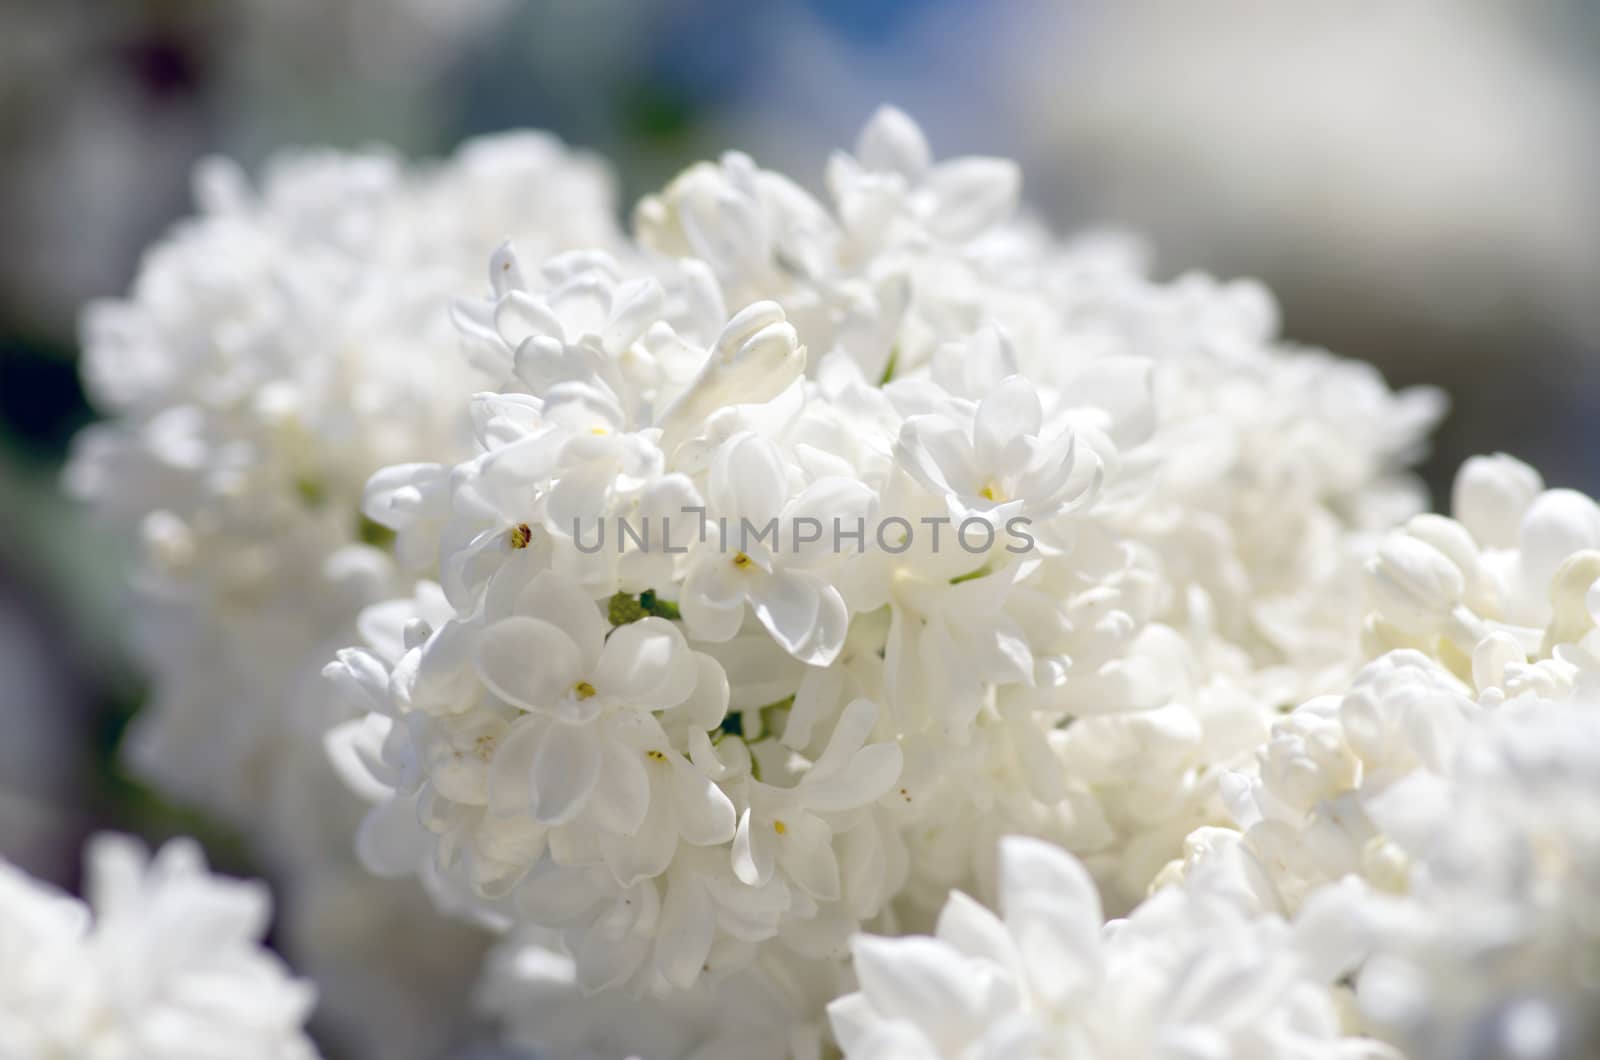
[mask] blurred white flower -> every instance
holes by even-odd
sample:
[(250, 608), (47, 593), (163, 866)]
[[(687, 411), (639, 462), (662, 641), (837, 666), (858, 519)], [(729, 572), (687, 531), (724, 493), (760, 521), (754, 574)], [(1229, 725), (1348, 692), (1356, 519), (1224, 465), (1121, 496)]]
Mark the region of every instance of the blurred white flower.
[(1593, 959), (1600, 936), (1593, 912), (1600, 897), (1600, 838), (1594, 825), (1600, 801), (1600, 720), (1593, 708), (1520, 701), (1489, 717), (1468, 735), (1442, 776), (1418, 776), (1386, 793), (1372, 808), (1375, 820), (1413, 860), (1407, 896), (1373, 896), (1366, 928), (1374, 951), (1359, 975), (1357, 996), (1369, 1025), (1420, 1059), (1466, 1055), (1569, 1057), (1591, 1055), (1600, 1041)]
[[(449, 300), (476, 288), (484, 257), (509, 231), (546, 250), (614, 242), (610, 178), (600, 164), (529, 131), (470, 141), (447, 162), (413, 167), (386, 153), (307, 152), (276, 157), (255, 188), (229, 162), (208, 163), (195, 178), (200, 213), (151, 250), (128, 299), (91, 304), (83, 316), (84, 374), (92, 396), (110, 418), (78, 437), (66, 484), (118, 526), (137, 526), (145, 560), (134, 581), (140, 619), (129, 628), (153, 688), (120, 752), (165, 794), (208, 810), (241, 829), (268, 865), (288, 879), (284, 902), (297, 962), (328, 973), (326, 1015), (349, 1039), (382, 1039), (387, 1056), (442, 1047), (450, 1037), (463, 992), (438, 987), (470, 973), (483, 942), (462, 929), (433, 924), (433, 961), (386, 961), (382, 952), (407, 949), (395, 925), (411, 920), (419, 898), (404, 884), (372, 884), (365, 889), (365, 915), (330, 930), (321, 911), (330, 890), (357, 886), (347, 838), (362, 812), (327, 765), (321, 738), (344, 715), (318, 674), (330, 653), (355, 637), (360, 609), (408, 590), (412, 580), (395, 568), (385, 530), (360, 514), (366, 478), (385, 464), (466, 451), (471, 434), (465, 402), (483, 380), (456, 355)], [(345, 1005), (386, 989), (399, 1016), (381, 1025), (358, 1019)], [(341, 952), (354, 947), (368, 953), (367, 972)]]
[(86, 902), (64, 895), (0, 861), (0, 1052), (14, 1057), (148, 1060), (231, 1056), (247, 1060), (311, 1060), (318, 1054), (302, 1030), (317, 996), (309, 984), (292, 978), (281, 962), (262, 946), (272, 904), (264, 884), (209, 875), (199, 846), (186, 838), (169, 841), (152, 859), (135, 839), (103, 834), (90, 841), (86, 854)]

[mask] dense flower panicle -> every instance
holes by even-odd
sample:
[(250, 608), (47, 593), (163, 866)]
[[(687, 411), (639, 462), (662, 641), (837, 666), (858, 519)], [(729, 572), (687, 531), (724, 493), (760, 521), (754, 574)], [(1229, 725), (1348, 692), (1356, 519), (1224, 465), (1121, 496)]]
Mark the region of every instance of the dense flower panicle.
[(1571, 490), (1546, 490), (1536, 472), (1506, 455), (1469, 459), (1456, 478), (1454, 518), (1419, 515), (1388, 534), (1368, 562), (1373, 612), (1366, 623), (1368, 645), (1387, 651), (1364, 668), (1344, 694), (1314, 698), (1276, 723), (1252, 770), (1232, 774), (1224, 785), (1238, 830), (1206, 827), (1189, 837), (1186, 856), (1163, 880), (1233, 865), (1236, 891), (1251, 908), (1293, 914), (1344, 888), (1345, 961), (1355, 970), (1360, 1011), (1365, 1027), (1419, 1057), (1465, 1055), (1580, 1056), (1594, 1048), (1592, 978), (1585, 969), (1593, 946), (1595, 757), (1600, 751), (1594, 703), (1600, 594), (1600, 506)]
[[(392, 465), (370, 478), (362, 511), (395, 535), (394, 554), (419, 591), (365, 613), (364, 647), (344, 649), (327, 671), (362, 713), (329, 737), (348, 780), (376, 803), (357, 840), (364, 862), (383, 875), (434, 874), (455, 902), (518, 928), (483, 989), (523, 1041), (608, 1054), (633, 1032), (607, 1016), (617, 992), (638, 998), (641, 1036), (656, 1018), (678, 1021), (663, 1056), (741, 1048), (696, 1021), (728, 991), (760, 988), (780, 1000), (769, 1023), (799, 1056), (824, 1039), (821, 1004), (851, 987), (850, 937), (864, 927), (893, 934), (930, 923), (953, 886), (993, 896), (997, 840), (1013, 832), (1045, 837), (1079, 855), (1112, 913), (1131, 908), (1195, 827), (1228, 821), (1221, 781), (1259, 746), (1283, 703), (1347, 682), (1359, 663), (1359, 571), (1370, 532), (1421, 507), (1402, 474), (1440, 408), (1431, 391), (1392, 395), (1371, 370), (1280, 343), (1270, 299), (1255, 286), (1152, 282), (1115, 246), (1055, 243), (1017, 213), (1015, 169), (992, 159), (933, 163), (913, 123), (886, 109), (829, 168), (826, 203), (737, 153), (692, 169), (635, 210), (635, 244), (537, 259), (509, 243), (490, 257), (488, 293), (455, 305), (465, 355), (491, 386), (471, 401), (472, 451)], [(547, 1031), (519, 1013), (517, 998), (565, 1017)], [(1293, 531), (1288, 549), (1261, 526), (1267, 512)]]
[[(215, 812), (238, 828), (288, 881), (286, 938), (299, 962), (324, 974), (326, 1010), (352, 1041), (377, 1032), (388, 1056), (449, 1032), (438, 1000), (465, 992), (448, 984), (470, 974), (482, 943), (441, 925), (431, 928), (431, 962), (410, 961), (406, 942), (423, 902), (409, 887), (374, 885), (349, 854), (348, 838), (362, 811), (326, 764), (321, 735), (342, 716), (319, 673), (330, 653), (354, 638), (361, 609), (410, 589), (386, 549), (387, 531), (360, 515), (367, 476), (386, 465), (426, 455), (468, 452), (467, 399), (483, 382), (455, 351), (448, 299), (475, 290), (486, 249), (509, 234), (546, 251), (615, 242), (611, 180), (602, 166), (540, 133), (514, 133), (468, 142), (447, 162), (414, 168), (385, 153), (304, 152), (275, 158), (254, 187), (230, 163), (208, 163), (195, 180), (200, 211), (148, 254), (129, 298), (90, 305), (83, 318), (84, 372), (91, 396), (110, 417), (79, 437), (67, 485), (118, 521), (137, 521), (144, 555), (135, 586), (140, 611), (133, 633), (153, 691), (122, 749), (125, 760), (167, 794)], [(397, 1018), (365, 1028), (349, 1008), (385, 996)], [(362, 918), (328, 918), (337, 894), (361, 896)]]
[(1505, 455), (1469, 459), (1453, 488), (1456, 519), (1420, 514), (1384, 536), (1367, 563), (1372, 611), (1365, 624), (1367, 646), (1385, 652), (1363, 669), (1344, 693), (1314, 698), (1276, 722), (1252, 769), (1233, 773), (1224, 783), (1231, 815), (1243, 834), (1205, 831), (1191, 838), (1189, 855), (1203, 857), (1212, 845), (1242, 842), (1264, 867), (1262, 900), (1271, 908), (1294, 909), (1306, 894), (1349, 873), (1362, 876), (1381, 889), (1402, 889), (1408, 864), (1401, 851), (1373, 818), (1373, 806), (1424, 776), (1444, 776), (1468, 727), (1479, 715), (1526, 702), (1588, 702), (1600, 688), (1600, 505), (1570, 490), (1545, 490), (1537, 472)]
[[(380, 155), (296, 157), (271, 169), (256, 192), (223, 168), (203, 180), (204, 214), (151, 256), (133, 299), (88, 314), (88, 377), (115, 419), (84, 437), (68, 480), (108, 509), (143, 521), (142, 627), (158, 693), (128, 749), (147, 774), (243, 823), (291, 875), (289, 927), (340, 1007), (403, 996), (385, 1055), (424, 1047), (421, 1029), (455, 1018), (477, 954), (435, 912), (501, 932), (476, 989), (508, 1048), (599, 1058), (955, 1058), (1241, 1057), (1544, 1056), (1590, 1041), (1595, 729), (1582, 703), (1600, 700), (1600, 507), (1504, 455), (1470, 460), (1456, 479), (1452, 517), (1430, 514), (1409, 472), (1444, 404), (1431, 388), (1392, 392), (1373, 368), (1283, 341), (1271, 296), (1253, 282), (1153, 281), (1126, 241), (1056, 239), (1020, 211), (1016, 165), (987, 157), (937, 161), (911, 119), (885, 108), (825, 168), (822, 198), (737, 152), (692, 167), (634, 209), (631, 236), (612, 229), (609, 182), (593, 165), (534, 133), (481, 140), (425, 171)], [(426, 884), (391, 892), (353, 872), (348, 835), (365, 871)]]
[(279, 960), (262, 946), (272, 903), (264, 885), (209, 875), (199, 847), (190, 840), (172, 840), (152, 858), (134, 839), (101, 834), (87, 848), (87, 903), (58, 892), (0, 861), (0, 1054), (43, 1060), (209, 1060), (224, 1056), (253, 1060), (313, 1060), (317, 1053), (302, 1029), (316, 998), (312, 986), (291, 976)]
[(135, 763), (167, 788), (244, 818), (270, 796), (279, 743), (306, 744), (298, 728), (321, 731), (325, 706), (307, 703), (313, 660), (344, 639), (359, 608), (403, 588), (373, 544), (382, 530), (362, 523), (358, 498), (372, 471), (415, 455), (465, 451), (464, 399), (479, 384), (469, 368), (446, 352), (454, 342), (444, 302), (474, 286), (484, 247), (514, 229), (535, 245), (553, 249), (610, 241), (609, 179), (597, 165), (536, 134), (510, 134), (467, 143), (450, 163), (410, 172), (391, 156), (312, 153), (282, 156), (269, 166), (257, 190), (224, 161), (203, 166), (196, 183), (202, 211), (149, 254), (129, 299), (92, 304), (84, 316), (85, 374), (92, 397), (113, 418), (84, 432), (67, 475), (69, 486), (112, 514), (141, 519), (146, 561), (139, 591), (160, 617), (142, 640), (157, 680), (156, 705), (142, 715), (130, 753)]

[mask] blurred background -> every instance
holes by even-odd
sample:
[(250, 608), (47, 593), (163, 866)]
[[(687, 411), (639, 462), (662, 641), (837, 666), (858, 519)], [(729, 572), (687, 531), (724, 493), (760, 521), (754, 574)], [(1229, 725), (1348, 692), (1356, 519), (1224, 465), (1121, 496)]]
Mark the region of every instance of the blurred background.
[(70, 435), (92, 417), (77, 379), (74, 318), (85, 299), (125, 291), (144, 247), (191, 209), (188, 173), (197, 158), (220, 151), (253, 167), (283, 144), (390, 145), (412, 154), (443, 155), (466, 135), (516, 126), (542, 127), (615, 160), (628, 202), (691, 161), (736, 146), (816, 187), (828, 149), (845, 145), (878, 102), (896, 102), (922, 121), (938, 154), (995, 153), (1023, 161), (1028, 201), (1058, 230), (1123, 226), (1146, 237), (1158, 275), (1193, 269), (1260, 277), (1281, 297), (1289, 336), (1377, 363), (1393, 384), (1439, 383), (1454, 405), (1424, 472), (1439, 502), (1455, 466), (1471, 453), (1505, 449), (1540, 466), (1552, 483), (1600, 491), (1600, 4), (1580, 0), (1539, 4), (1326, 2), (1238, 4), (813, 0), (785, 3), (624, 0), (0, 0), (0, 481), (0, 854), (72, 886), (82, 834), (100, 827), (201, 834), (223, 869), (251, 869), (228, 835), (159, 801), (111, 766), (112, 751), (142, 687), (119, 649), (130, 623), (121, 584), (131, 544), (95, 527), (58, 494), (57, 479)]

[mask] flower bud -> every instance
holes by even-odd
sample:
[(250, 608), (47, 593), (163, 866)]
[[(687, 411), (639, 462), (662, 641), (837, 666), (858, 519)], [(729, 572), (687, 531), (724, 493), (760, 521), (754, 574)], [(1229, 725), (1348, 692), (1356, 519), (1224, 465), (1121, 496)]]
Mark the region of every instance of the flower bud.
[(1471, 457), (1462, 466), (1455, 479), (1452, 495), (1452, 512), (1482, 547), (1509, 548), (1516, 546), (1521, 518), (1543, 489), (1543, 482), (1538, 471), (1505, 454)]
[(1442, 551), (1426, 541), (1402, 533), (1389, 535), (1368, 565), (1370, 590), (1375, 608), (1385, 621), (1405, 633), (1426, 634), (1438, 631), (1446, 617), (1463, 596), (1467, 585), (1462, 570)]
[(1525, 585), (1542, 597), (1557, 571), (1568, 557), (1582, 550), (1600, 548), (1600, 507), (1587, 497), (1572, 490), (1549, 490), (1536, 499), (1523, 519), (1520, 534), (1521, 554), (1520, 561)]

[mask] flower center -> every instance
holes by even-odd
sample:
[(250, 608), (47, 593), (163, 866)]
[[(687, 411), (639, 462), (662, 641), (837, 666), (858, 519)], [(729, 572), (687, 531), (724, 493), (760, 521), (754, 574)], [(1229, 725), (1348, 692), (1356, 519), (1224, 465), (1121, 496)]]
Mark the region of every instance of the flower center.
[(511, 529), (509, 537), (511, 549), (518, 550), (526, 548), (531, 541), (531, 528), (525, 523), (521, 523)]
[(773, 827), (775, 833), (781, 836), (786, 834), (788, 830), (787, 825), (781, 820), (774, 820)]
[(1001, 503), (1004, 499), (1004, 492), (997, 482), (991, 479), (982, 488), (979, 495), (985, 499), (993, 503)]
[(651, 749), (646, 752), (646, 757), (651, 760), (657, 762), (662, 762), (666, 760), (666, 755), (662, 751), (655, 749)]
[(740, 551), (732, 559), (732, 564), (737, 568), (742, 570), (748, 568), (752, 565), (753, 561), (747, 553)]
[(596, 689), (592, 684), (586, 681), (579, 681), (573, 686), (573, 690), (576, 696), (579, 700), (586, 700), (596, 695)]

